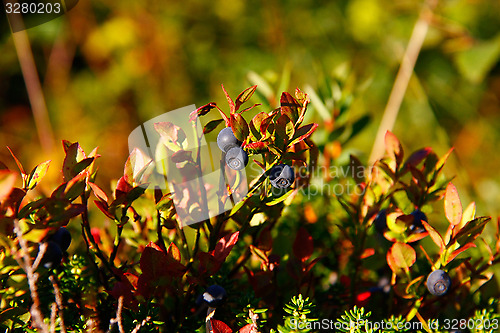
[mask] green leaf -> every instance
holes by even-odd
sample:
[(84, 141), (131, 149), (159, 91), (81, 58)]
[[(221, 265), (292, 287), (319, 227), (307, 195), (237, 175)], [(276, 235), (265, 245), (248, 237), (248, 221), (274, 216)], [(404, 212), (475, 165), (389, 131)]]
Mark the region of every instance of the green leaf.
[(467, 223), (475, 218), (476, 208), (475, 202), (471, 202), (466, 208), (463, 213), (462, 216), (461, 222), (460, 223), (457, 227), (460, 229), (467, 224)]
[(416, 254), (414, 249), (410, 245), (398, 242), (395, 242), (389, 250), (387, 254), (387, 261), (390, 267), (393, 272), (397, 272), (401, 269), (408, 272), (410, 267), (415, 263), (416, 259)]
[(203, 130), (203, 134), (207, 134), (211, 132), (215, 129), (216, 129), (218, 125), (225, 121), (222, 119), (217, 119), (209, 122), (204, 126)]
[(267, 113), (263, 112), (259, 113), (253, 117), (249, 124), (250, 135), (251, 134), (255, 140), (259, 140), (262, 136), (263, 132), (261, 132), (261, 125), (264, 119), (268, 118), (268, 117)]
[(444, 200), (444, 206), (445, 214), (449, 222), (453, 225), (457, 225), (461, 222), (462, 216), (462, 206), (456, 187), (450, 182), (446, 189)]
[(367, 126), (368, 126), (371, 120), (371, 116), (367, 115), (365, 115), (360, 118), (353, 123), (351, 132), (349, 136), (346, 140), (345, 142), (349, 141), (350, 140), (360, 133)]
[(500, 56), (500, 33), (496, 37), (488, 41), (480, 42), (468, 49), (457, 54), (455, 58), (455, 62), (460, 73), (465, 77), (474, 83), (481, 83), (487, 74), (496, 64)]
[(457, 242), (462, 245), (469, 243), (475, 240), (482, 232), (485, 226), (491, 219), (491, 217), (478, 217), (473, 220), (468, 222), (453, 238), (451, 244)]
[(272, 206), (277, 204), (285, 200), (293, 193), (294, 189), (290, 189), (290, 190), (283, 194), (283, 195), (276, 197), (271, 197), (271, 200), (268, 202), (266, 202), (267, 207), (268, 206)]
[(306, 125), (305, 125), (297, 129), (294, 134), (293, 139), (291, 143), (292, 144), (298, 143), (304, 140), (312, 135), (318, 126), (318, 124), (314, 123)]
[(239, 110), (240, 106), (244, 103), (249, 100), (254, 93), (257, 87), (257, 85), (254, 85), (250, 87), (241, 92), (236, 99), (235, 105), (235, 109), (236, 111)]
[(90, 158), (85, 158), (77, 163), (73, 168), (73, 171), (76, 176), (88, 167), (94, 162), (95, 158), (93, 157), (88, 157)]
[(396, 232), (397, 233), (402, 233), (406, 230), (407, 226), (405, 222), (399, 218), (403, 216), (396, 212), (395, 212), (393, 213), (388, 214), (386, 219), (388, 228), (392, 231)]

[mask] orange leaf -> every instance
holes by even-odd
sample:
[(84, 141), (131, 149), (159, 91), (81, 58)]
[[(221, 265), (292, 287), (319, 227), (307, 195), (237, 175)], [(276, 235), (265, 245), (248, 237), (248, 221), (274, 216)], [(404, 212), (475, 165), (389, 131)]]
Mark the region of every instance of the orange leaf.
[(403, 154), (403, 149), (398, 139), (392, 132), (388, 131), (387, 130), (385, 137), (385, 142), (386, 150), (390, 157), (394, 159), (397, 163), (399, 165), (402, 161), (404, 153)]
[(173, 259), (179, 262), (181, 261), (181, 254), (177, 246), (172, 242), (169, 247), (168, 246), (167, 252)]
[(228, 325), (221, 321), (214, 319), (210, 319), (213, 331), (213, 333), (232, 333), (232, 331), (230, 327)]
[(444, 200), (444, 206), (445, 214), (449, 222), (453, 225), (457, 225), (461, 222), (462, 216), (462, 206), (456, 187), (450, 182), (446, 189)]
[(416, 259), (416, 253), (414, 249), (409, 245), (404, 243), (396, 242), (389, 250), (387, 254), (387, 261), (392, 271), (396, 272), (402, 269), (408, 273), (410, 267), (415, 263)]
[(462, 246), (452, 252), (447, 259), (446, 263), (448, 263), (450, 262), (457, 256), (461, 253), (472, 247), (476, 247), (477, 246), (473, 243), (469, 243)]
[(440, 247), (440, 249), (443, 249), (445, 245), (442, 237), (436, 229), (435, 229), (426, 222), (422, 220), (422, 225), (423, 223), (424, 227), (429, 234), (431, 238), (438, 247)]

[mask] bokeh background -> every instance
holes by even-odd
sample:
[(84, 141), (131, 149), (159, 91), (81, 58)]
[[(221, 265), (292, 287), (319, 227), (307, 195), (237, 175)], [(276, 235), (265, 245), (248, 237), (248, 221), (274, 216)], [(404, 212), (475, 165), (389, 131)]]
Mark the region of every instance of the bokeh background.
[[(88, 153), (97, 145), (100, 153), (98, 183), (109, 192), (110, 181), (120, 177), (128, 154), (127, 139), (130, 132), (144, 121), (168, 111), (191, 104), (201, 105), (214, 101), (224, 107), (225, 99), (220, 88), (222, 83), (233, 97), (252, 84), (259, 84), (259, 93), (271, 101), (284, 90), (291, 92), (297, 87), (316, 91), (332, 113), (336, 104), (327, 98), (340, 91), (329, 91), (332, 82), (343, 82), (337, 88), (351, 97), (349, 118), (370, 115), (370, 122), (363, 132), (342, 149), (356, 153), (366, 163), (403, 54), (424, 2), (415, 0), (265, 1), (176, 1), (82, 0), (65, 15), (44, 24), (26, 30), (47, 106), (51, 129), (40, 134), (47, 139), (45, 145), (40, 142), (17, 53), (12, 34), (3, 12), (0, 17), (0, 160), (15, 170), (15, 164), (5, 146), (10, 147), (29, 170), (42, 161), (53, 159), (49, 174), (40, 186), (50, 194), (62, 177), (59, 172), (63, 155), (61, 140), (79, 141)], [(457, 186), (464, 201), (477, 200), (479, 215), (497, 216), (500, 210), (500, 2), (496, 0), (440, 0), (437, 5), (394, 129), (408, 152), (429, 145), (441, 156), (453, 145), (455, 150), (445, 170)], [(325, 124), (320, 112), (313, 113), (313, 120)]]

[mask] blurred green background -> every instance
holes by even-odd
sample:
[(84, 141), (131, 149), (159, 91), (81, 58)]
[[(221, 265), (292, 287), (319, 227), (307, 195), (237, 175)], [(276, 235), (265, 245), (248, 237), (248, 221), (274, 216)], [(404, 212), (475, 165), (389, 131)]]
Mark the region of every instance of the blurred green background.
[[(15, 165), (5, 146), (11, 147), (28, 169), (45, 160), (52, 159), (49, 179), (40, 184), (49, 194), (59, 179), (63, 153), (61, 140), (79, 141), (87, 153), (98, 145), (101, 156), (98, 183), (108, 191), (110, 180), (119, 178), (128, 155), (127, 138), (130, 132), (144, 121), (168, 111), (190, 104), (202, 105), (214, 101), (224, 107), (225, 99), (220, 88), (222, 82), (232, 97), (252, 84), (259, 83), (260, 94), (279, 96), (280, 90), (310, 87), (324, 94), (332, 80), (342, 82), (341, 89), (353, 96), (349, 117), (356, 118), (368, 113), (372, 120), (366, 130), (343, 149), (355, 150), (366, 163), (404, 51), (424, 2), (411, 0), (269, 1), (156, 1), (105, 0), (101, 1), (81, 1), (67, 14), (45, 24), (26, 30), (42, 85), (52, 129), (53, 146), (41, 147), (11, 31), (3, 12), (0, 26), (0, 159), (14, 170)], [(500, 149), (500, 0), (446, 0), (438, 3), (393, 131), (404, 144), (407, 152), (429, 145), (441, 156), (452, 146), (456, 148), (445, 171), (448, 176), (458, 176), (455, 181), (465, 205), (472, 199), (478, 202), (478, 215), (497, 216), (500, 211)], [(314, 113), (313, 120), (324, 123), (319, 113)], [(333, 111), (335, 104), (326, 100), (325, 105)]]

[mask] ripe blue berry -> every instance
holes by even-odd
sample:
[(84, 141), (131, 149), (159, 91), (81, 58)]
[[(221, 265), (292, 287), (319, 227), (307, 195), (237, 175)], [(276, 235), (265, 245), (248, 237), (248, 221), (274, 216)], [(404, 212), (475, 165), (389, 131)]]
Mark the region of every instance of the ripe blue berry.
[(54, 234), (50, 236), (48, 240), (54, 242), (58, 244), (62, 251), (66, 251), (69, 247), (71, 243), (71, 235), (69, 231), (64, 227), (60, 227)]
[(425, 230), (424, 225), (423, 227), (422, 221), (428, 222), (426, 214), (422, 212), (422, 211), (417, 209), (410, 214), (414, 217), (414, 221), (413, 224), (409, 227), (411, 231), (420, 232), (424, 232)]
[(52, 241), (48, 241), (46, 244), (47, 246), (42, 259), (41, 262), (43, 266), (47, 268), (51, 268), (55, 267), (59, 265), (61, 261), (63, 256), (63, 252), (58, 244)]
[(451, 280), (449, 276), (445, 271), (441, 270), (436, 270), (429, 274), (426, 282), (427, 288), (431, 294), (437, 296), (441, 296), (447, 293), (451, 285)]
[(279, 164), (272, 168), (270, 173), (269, 178), (271, 185), (277, 188), (286, 188), (292, 185), (295, 179), (295, 175), (293, 169), (289, 166), (285, 164)]
[(383, 234), (384, 232), (387, 228), (387, 224), (386, 209), (382, 209), (377, 215), (374, 221), (374, 225), (376, 230), (380, 233)]
[(227, 294), (224, 288), (218, 285), (212, 285), (207, 288), (206, 292), (202, 295), (204, 301), (211, 307), (215, 307), (219, 306), (223, 304), (226, 298)]
[(248, 163), (248, 155), (241, 147), (237, 146), (233, 146), (233, 147), (229, 149), (226, 153), (226, 155), (225, 159), (226, 163), (231, 169), (236, 170), (241, 170), (245, 168), (245, 167)]
[(237, 140), (237, 139), (234, 134), (231, 127), (226, 127), (220, 131), (217, 137), (217, 144), (220, 149), (225, 152), (226, 152), (234, 146), (240, 146), (241, 142)]

